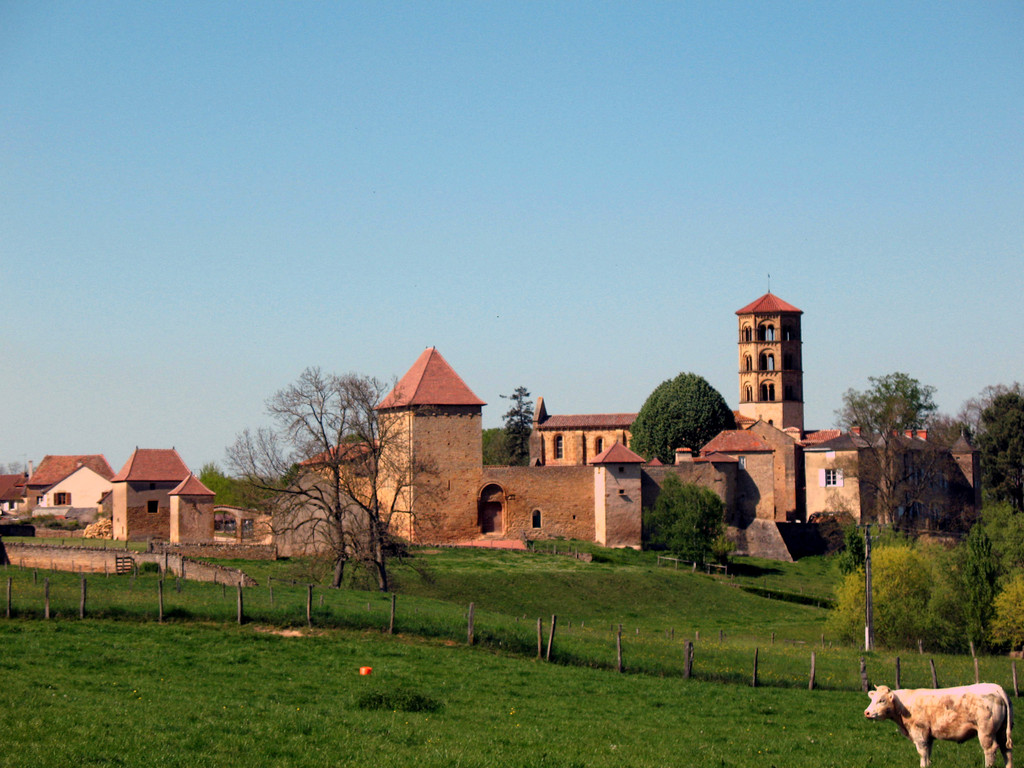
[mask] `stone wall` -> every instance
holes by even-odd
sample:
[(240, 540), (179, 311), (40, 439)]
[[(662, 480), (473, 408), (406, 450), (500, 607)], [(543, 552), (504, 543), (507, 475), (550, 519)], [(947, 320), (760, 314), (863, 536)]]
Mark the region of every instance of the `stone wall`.
[(186, 543), (178, 544), (154, 543), (153, 551), (160, 554), (165, 552), (191, 558), (230, 559), (259, 560), (276, 560), (278, 556), (277, 546), (272, 544), (268, 545), (248, 544), (233, 542), (213, 542), (211, 543)]
[(149, 562), (157, 564), (161, 570), (190, 580), (232, 584), (242, 582), (243, 586), (255, 586), (257, 582), (240, 570), (189, 559), (177, 554), (151, 552), (143, 553), (120, 549), (106, 549), (90, 547), (59, 546), (15, 543), (5, 543), (8, 559), (13, 566), (85, 573), (116, 573), (116, 557), (130, 557), (137, 564)]
[[(482, 484), (498, 484), (505, 492), (504, 538), (512, 539), (538, 539), (571, 538), (593, 541), (595, 536), (594, 467), (545, 467), (484, 467)], [(534, 511), (539, 511), (539, 527), (533, 527)]]

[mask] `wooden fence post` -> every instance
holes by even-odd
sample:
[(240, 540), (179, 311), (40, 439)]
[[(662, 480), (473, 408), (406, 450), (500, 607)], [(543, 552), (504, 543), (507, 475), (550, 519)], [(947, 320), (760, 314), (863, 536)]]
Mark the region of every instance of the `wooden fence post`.
[(692, 673), (693, 651), (693, 644), (690, 640), (686, 640), (684, 647), (684, 679), (689, 679)]
[(755, 647), (753, 670), (752, 683), (752, 687), (758, 687), (758, 657), (759, 649)]
[(163, 580), (161, 577), (158, 581), (158, 620), (161, 624), (163, 622), (164, 614), (163, 587)]
[(46, 620), (50, 619), (50, 585), (48, 577), (44, 579), (44, 599), (45, 597), (44, 616)]
[(548, 643), (546, 653), (546, 661), (550, 661), (551, 658), (553, 642), (555, 635), (557, 621), (557, 617), (554, 613), (551, 618), (551, 626), (550, 624)]
[(475, 604), (471, 602), (469, 605), (467, 620), (467, 644), (471, 646), (474, 644), (474, 622)]
[(921, 639), (918, 639), (917, 643), (919, 652), (919, 655), (923, 655), (923, 644)]
[(976, 658), (976, 653), (975, 646), (972, 638), (969, 642), (970, 653), (972, 657), (972, 658)]
[(312, 625), (312, 603), (313, 585), (308, 583), (307, 588), (307, 595), (306, 608), (307, 624), (310, 628)]
[(863, 692), (867, 693), (869, 689), (869, 685), (865, 657), (860, 657), (860, 671), (862, 690)]
[(237, 623), (241, 626), (244, 622), (243, 586), (240, 582), (237, 586)]
[(932, 688), (938, 688), (938, 683), (936, 669), (935, 664), (933, 659), (929, 659), (929, 662), (932, 680)]
[(388, 630), (388, 634), (394, 634), (395, 619), (396, 609), (396, 594), (392, 592), (391, 599), (391, 603), (390, 618)]
[(616, 670), (619, 674), (623, 672), (622, 651), (622, 636), (621, 623), (616, 636), (617, 658), (617, 665)]
[(979, 671), (979, 660), (975, 655), (974, 660), (974, 664), (975, 682), (976, 684), (980, 682)]
[[(1017, 672), (1016, 662), (1011, 660), (1011, 666), (1012, 680), (1015, 698), (1019, 697), (1018, 681)], [(7, 583), (10, 584), (10, 578)], [(10, 602), (8, 599), (8, 603)]]
[(809, 681), (808, 690), (813, 691), (815, 684), (816, 660), (815, 652), (813, 650), (811, 653), (811, 660)]
[(86, 578), (82, 575), (81, 580), (80, 614), (80, 618), (84, 620), (86, 613), (86, 607), (87, 589)]

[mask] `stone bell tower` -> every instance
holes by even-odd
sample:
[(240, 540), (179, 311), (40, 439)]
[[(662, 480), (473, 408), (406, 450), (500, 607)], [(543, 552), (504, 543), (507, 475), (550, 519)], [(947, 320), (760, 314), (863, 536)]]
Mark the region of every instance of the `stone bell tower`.
[(797, 431), (801, 437), (804, 429), (804, 406), (802, 364), (801, 319), (802, 311), (769, 292), (737, 311), (739, 331), (739, 361), (740, 415), (753, 420), (762, 420), (782, 430)]

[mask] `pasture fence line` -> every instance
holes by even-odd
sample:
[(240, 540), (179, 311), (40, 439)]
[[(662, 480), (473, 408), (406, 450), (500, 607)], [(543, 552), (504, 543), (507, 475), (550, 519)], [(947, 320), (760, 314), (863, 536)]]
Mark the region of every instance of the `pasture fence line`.
[[(645, 674), (764, 687), (804, 687), (808, 690), (869, 690), (869, 671), (888, 669), (899, 689), (907, 676), (912, 687), (925, 687), (925, 677), (930, 674), (933, 688), (939, 685), (936, 659), (928, 656), (926, 665), (906, 665), (904, 658), (877, 653), (856, 656), (850, 648), (831, 649), (799, 648), (806, 640), (790, 643), (774, 629), (754, 637), (717, 630), (717, 641), (700, 643), (700, 630), (680, 631), (636, 626), (627, 634), (625, 624), (601, 625), (551, 614), (548, 628), (538, 616), (533, 639), (529, 621), (479, 610), (474, 601), (466, 611), (440, 601), (409, 597), (398, 607), (396, 595), (325, 589), (313, 584), (290, 586), (283, 580), (254, 587), (236, 583), (232, 599), (212, 584), (193, 583), (168, 572), (150, 573), (138, 568), (121, 580), (109, 574), (89, 584), (86, 574), (46, 573), (8, 568), (5, 614), (8, 619), (120, 619), (165, 622), (196, 620), (295, 626), (367, 630), (393, 635), (400, 629), (407, 635), (457, 641), (461, 623), (467, 645), (501, 649), (503, 653), (566, 665), (584, 666), (621, 673)], [(1016, 662), (1000, 668), (998, 657), (976, 655), (950, 658), (942, 672), (952, 681), (1000, 680), (1019, 697)], [(168, 578), (174, 578), (170, 592), (164, 587)]]

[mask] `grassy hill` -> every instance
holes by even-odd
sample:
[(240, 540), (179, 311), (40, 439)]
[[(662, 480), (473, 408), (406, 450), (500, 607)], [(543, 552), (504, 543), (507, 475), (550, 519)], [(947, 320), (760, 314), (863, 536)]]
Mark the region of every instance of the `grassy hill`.
[[(5, 730), (0, 766), (126, 765), (221, 766), (611, 766), (850, 766), (914, 764), (914, 749), (890, 725), (864, 722), (858, 660), (864, 656), (872, 681), (892, 683), (894, 656), (822, 644), (828, 609), (789, 601), (829, 595), (830, 564), (817, 558), (790, 565), (743, 560), (732, 577), (720, 577), (660, 566), (650, 553), (594, 551), (590, 564), (558, 554), (423, 549), (394, 565), (396, 635), (386, 635), (392, 597), (371, 591), (314, 589), (313, 628), (305, 627), (306, 583), (316, 566), (302, 561), (239, 564), (262, 582), (244, 591), (246, 624), (236, 625), (236, 592), (222, 585), (164, 581), (165, 623), (156, 623), (159, 575), (89, 577), (89, 618), (79, 619), (79, 575), (0, 569), (12, 581), (14, 619), (0, 618), (0, 704)], [(970, 658), (913, 656), (902, 659), (903, 685), (930, 685), (928, 661), (934, 657), (943, 685), (974, 681)], [(978, 746), (939, 744), (935, 766), (976, 765)], [(543, 619), (545, 645), (553, 613), (559, 620), (551, 663), (536, 660), (536, 619)], [(1010, 687), (1010, 669), (1005, 659), (982, 658), (981, 676)], [(684, 678), (685, 642), (695, 643), (693, 677)], [(467, 645), (467, 607), (475, 605), (476, 645)], [(621, 623), (625, 674), (616, 673), (616, 633)], [(806, 690), (811, 652), (816, 653), (816, 691)], [(43, 620), (43, 589), (50, 582), (51, 620)], [(760, 687), (750, 687), (756, 653)]]

